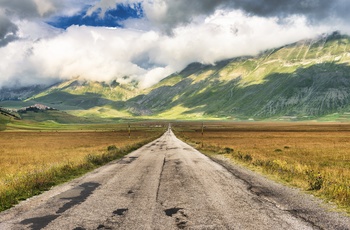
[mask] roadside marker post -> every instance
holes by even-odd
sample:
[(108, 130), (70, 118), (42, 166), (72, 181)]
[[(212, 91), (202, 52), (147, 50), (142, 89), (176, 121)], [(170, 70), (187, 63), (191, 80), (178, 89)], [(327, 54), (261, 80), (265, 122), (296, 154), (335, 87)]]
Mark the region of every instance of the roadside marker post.
[(202, 122), (202, 146), (203, 148), (204, 134), (204, 122)]
[(131, 134), (131, 130), (130, 123), (128, 123), (128, 134), (130, 140)]

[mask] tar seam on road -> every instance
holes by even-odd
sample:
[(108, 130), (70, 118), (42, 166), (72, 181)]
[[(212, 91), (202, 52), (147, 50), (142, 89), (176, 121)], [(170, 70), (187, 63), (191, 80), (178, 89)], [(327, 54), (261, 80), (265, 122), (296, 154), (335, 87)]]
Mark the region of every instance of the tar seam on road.
[(158, 199), (159, 195), (160, 187), (163, 173), (165, 164), (166, 162), (166, 156), (164, 156), (162, 167), (159, 179), (157, 191), (156, 198), (156, 202), (158, 203), (159, 201), (159, 197)]

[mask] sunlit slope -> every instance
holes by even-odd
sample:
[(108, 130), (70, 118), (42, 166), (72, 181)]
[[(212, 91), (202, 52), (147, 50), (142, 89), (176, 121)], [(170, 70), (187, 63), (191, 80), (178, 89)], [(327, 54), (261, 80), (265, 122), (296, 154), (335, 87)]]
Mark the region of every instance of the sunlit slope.
[(213, 66), (207, 66), (196, 63), (190, 65), (180, 73), (172, 75), (162, 81), (146, 94), (128, 101), (127, 105), (134, 111), (140, 110), (156, 116), (162, 116), (166, 114), (178, 114), (180, 107), (182, 117), (197, 117), (201, 115), (207, 117), (224, 117), (255, 118), (259, 119), (286, 117), (301, 119), (308, 119), (336, 113), (345, 113), (349, 111), (350, 75), (350, 37), (335, 33), (329, 36), (325, 36), (312, 40), (307, 40), (265, 52), (257, 57), (244, 57), (220, 62)]
[(350, 90), (350, 37), (336, 32), (330, 35), (326, 35), (313, 39), (301, 41), (282, 47), (266, 51), (255, 57), (241, 57), (219, 62), (214, 65), (205, 65), (198, 63), (192, 63), (182, 71), (171, 75), (150, 88), (142, 89), (138, 86), (138, 82), (120, 83), (116, 81), (108, 82), (94, 82), (76, 78), (53, 86), (27, 100), (26, 103), (41, 103), (67, 112), (75, 116), (111, 118), (132, 116), (146, 118), (196, 119), (207, 118), (270, 119), (298, 119), (349, 120), (350, 104), (349, 96)]
[(45, 98), (45, 96), (49, 96), (56, 93), (65, 93), (71, 95), (78, 95), (76, 96), (82, 95), (93, 96), (97, 98), (109, 100), (125, 100), (133, 96), (137, 93), (137, 82), (134, 81), (130, 83), (126, 84), (122, 84), (117, 82), (118, 81), (113, 81), (109, 83), (103, 82), (89, 81), (78, 78), (74, 78), (74, 79), (60, 83), (56, 85), (51, 87), (45, 91), (32, 97), (31, 99), (36, 98)]
[(109, 83), (103, 82), (88, 81), (78, 78), (77, 78), (60, 83), (26, 100), (35, 103), (40, 103), (62, 110), (64, 110), (70, 113), (78, 116), (99, 117), (116, 117), (116, 115), (121, 116), (131, 116), (128, 112), (124, 111), (120, 106), (118, 107), (118, 101), (124, 101), (138, 94), (137, 82), (133, 82), (126, 84), (121, 84), (115, 81)]

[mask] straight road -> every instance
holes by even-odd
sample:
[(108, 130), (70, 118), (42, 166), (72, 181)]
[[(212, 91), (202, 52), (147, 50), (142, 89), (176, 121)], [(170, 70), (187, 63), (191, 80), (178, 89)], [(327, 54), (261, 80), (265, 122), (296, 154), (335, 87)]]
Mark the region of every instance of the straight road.
[(272, 229), (350, 229), (350, 220), (338, 213), (324, 211), (326, 207), (321, 207), (319, 201), (294, 189), (288, 188), (270, 181), (265, 178), (238, 166), (233, 166), (222, 160), (216, 158), (215, 162), (175, 137), (170, 128), (162, 137), (117, 161), (113, 162), (71, 182), (58, 186), (47, 192), (23, 202), (15, 207), (0, 214), (0, 229), (69, 229), (73, 230), (94, 229)]

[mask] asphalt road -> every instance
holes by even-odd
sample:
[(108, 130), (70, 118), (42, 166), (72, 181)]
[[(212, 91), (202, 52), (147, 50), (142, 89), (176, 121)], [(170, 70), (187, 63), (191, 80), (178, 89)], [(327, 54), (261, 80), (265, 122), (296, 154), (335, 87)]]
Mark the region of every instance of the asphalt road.
[(230, 164), (222, 159), (210, 159), (176, 138), (172, 131), (168, 130), (161, 138), (128, 155), (121, 160), (113, 162), (71, 182), (58, 186), (47, 192), (23, 202), (15, 207), (0, 214), (0, 229), (67, 229), (71, 230), (96, 229), (275, 229), (350, 229), (350, 219), (338, 213), (325, 211), (329, 208), (313, 197), (270, 181), (263, 177), (243, 168)]

